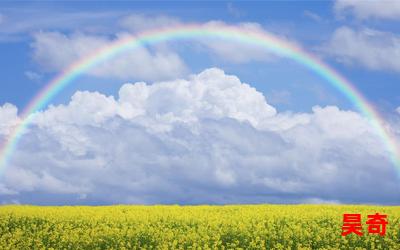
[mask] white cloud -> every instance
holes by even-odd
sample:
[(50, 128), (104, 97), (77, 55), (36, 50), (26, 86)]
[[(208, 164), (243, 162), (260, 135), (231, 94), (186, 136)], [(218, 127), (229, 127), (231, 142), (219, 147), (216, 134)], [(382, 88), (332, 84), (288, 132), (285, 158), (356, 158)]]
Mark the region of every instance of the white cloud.
[(307, 10), (305, 10), (304, 12), (303, 10), (303, 15), (308, 18), (309, 18), (314, 21), (316, 22), (320, 22), (324, 20), (317, 14), (311, 11)]
[(30, 71), (25, 71), (24, 74), (29, 80), (34, 81), (36, 82), (41, 80), (42, 79), (42, 75), (36, 72)]
[[(178, 77), (186, 72), (186, 67), (184, 63), (176, 53), (163, 49), (155, 49), (151, 51), (145, 47), (141, 47), (128, 51), (109, 60), (100, 63), (88, 72), (89, 74), (104, 77), (116, 77), (122, 79), (127, 79), (138, 78), (151, 80)], [(58, 71), (62, 70), (79, 59), (89, 55), (98, 49), (103, 47), (122, 38), (126, 35), (122, 35), (112, 40), (106, 37), (96, 36), (77, 33), (68, 36), (58, 32), (39, 32), (34, 35), (34, 41), (32, 44), (34, 59), (46, 69), (52, 71)]]
[(108, 34), (113, 33), (118, 29), (117, 24), (117, 20), (123, 16), (124, 12), (113, 11), (85, 12), (73, 11), (75, 12), (63, 11), (59, 11), (55, 9), (31, 8), (22, 8), (4, 9), (3, 18), (3, 25), (0, 26), (0, 41), (19, 41), (30, 38), (29, 35), (40, 30), (56, 30), (73, 31), (78, 30), (93, 33), (104, 33)]
[[(143, 31), (154, 29), (177, 26), (186, 24), (177, 18), (168, 16), (153, 16), (138, 14), (133, 14), (119, 19), (119, 28), (111, 35), (95, 35), (89, 32), (77, 32), (67, 35), (60, 32), (49, 32), (43, 31), (34, 33), (32, 47), (34, 60), (42, 66), (44, 71), (61, 71), (78, 60), (111, 43), (128, 35), (137, 35)], [(176, 51), (179, 46), (173, 47), (171, 43), (164, 42), (156, 45), (137, 48), (117, 56), (113, 59), (106, 60), (87, 72), (99, 77), (115, 77), (125, 80), (137, 79), (148, 80), (160, 80), (171, 79), (185, 75), (188, 71), (186, 65)], [(221, 60), (231, 63), (245, 63), (253, 61), (265, 61), (276, 60), (277, 56), (263, 47), (232, 40), (215, 37), (199, 37), (193, 39), (189, 46), (183, 46), (187, 48), (194, 49), (201, 53), (205, 52)], [(259, 23), (246, 23), (228, 24), (221, 21), (211, 21), (201, 24), (205, 27), (219, 28), (234, 27), (239, 28), (245, 32), (255, 32), (269, 34)], [(293, 44), (297, 44), (284, 36), (280, 36), (281, 39)]]
[(397, 107), (396, 110), (396, 112), (400, 114), (400, 107)]
[(120, 20), (120, 26), (124, 28), (133, 32), (138, 32), (147, 30), (152, 29), (163, 28), (167, 28), (181, 24), (181, 21), (177, 18), (169, 16), (154, 16), (139, 14), (132, 14), (125, 17)]
[(16, 192), (5, 187), (4, 186), (1, 182), (0, 185), (0, 195), (14, 195), (19, 193), (17, 192)]
[[(227, 61), (231, 63), (245, 63), (253, 61), (269, 61), (277, 59), (277, 55), (263, 47), (252, 44), (248, 44), (241, 42), (233, 40), (229, 40), (217, 37), (213, 38), (208, 37), (205, 39), (198, 39), (204, 47), (211, 51), (215, 55), (223, 60)], [(240, 29), (245, 32), (259, 32), (257, 33), (271, 34), (264, 29), (260, 24), (251, 22), (244, 22), (231, 26), (223, 22), (219, 21), (211, 21), (204, 24), (205, 27), (217, 28), (232, 27), (236, 27)], [(281, 39), (298, 46), (295, 42), (276, 34), (272, 35), (277, 36)]]
[(336, 0), (334, 7), (335, 12), (339, 15), (344, 15), (350, 13), (354, 15), (360, 19), (374, 18), (391, 19), (400, 19), (400, 1), (392, 0), (387, 1), (377, 0), (365, 0), (367, 1), (359, 0)]
[(17, 107), (11, 104), (7, 103), (2, 106), (0, 106), (0, 139), (2, 135), (8, 135), (12, 130), (14, 126), (18, 124), (19, 120), (17, 113), (18, 112)]
[[(193, 39), (197, 42), (200, 42), (201, 45), (214, 55), (223, 60), (233, 63), (246, 63), (252, 61), (267, 61), (273, 59), (277, 59), (275, 55), (261, 46), (256, 46), (253, 44), (247, 44), (231, 40), (208, 37), (205, 39), (201, 38)], [(121, 26), (132, 32), (138, 32), (151, 29), (164, 28), (182, 25), (184, 22), (177, 18), (169, 16), (152, 16), (136, 14), (128, 16), (121, 20)], [(268, 34), (268, 33), (260, 24), (253, 22), (242, 22), (234, 24), (230, 24), (220, 21), (211, 21), (201, 24), (207, 27), (222, 27), (220, 28), (229, 27), (237, 27), (246, 32), (258, 32)], [(296, 43), (282, 36), (280, 38), (294, 44)], [(232, 5), (228, 4), (228, 9), (232, 7)], [(273, 35), (277, 36), (279, 35), (275, 34)]]
[[(384, 147), (366, 119), (356, 112), (340, 110), (336, 107), (315, 107), (311, 113), (278, 113), (267, 102), (262, 94), (232, 75), (228, 75), (218, 69), (209, 69), (187, 79), (159, 82), (150, 85), (145, 83), (125, 84), (121, 87), (118, 97), (106, 96), (96, 92), (77, 92), (67, 105), (53, 106), (37, 115), (28, 133), (23, 136), (6, 172), (0, 190), (2, 200), (17, 200), (21, 202), (51, 203), (50, 194), (56, 194), (59, 203), (196, 203), (257, 202), (368, 202), (398, 203), (399, 184)], [(1, 119), (2, 124), (9, 119)], [(19, 193), (13, 195), (8, 190)]]
[(400, 36), (396, 35), (396, 34), (369, 29), (354, 30), (348, 27), (339, 27), (333, 34), (329, 42), (323, 47), (322, 51), (326, 54), (335, 58), (340, 62), (351, 65), (362, 65), (370, 69), (377, 70), (390, 70), (400, 72), (400, 62), (398, 59), (400, 56)]
[(143, 116), (150, 119), (139, 119), (147, 128), (169, 127), (173, 123), (197, 123), (199, 119), (217, 119), (225, 117), (248, 122), (256, 127), (264, 118), (276, 115), (276, 110), (266, 103), (263, 95), (247, 84), (242, 84), (237, 77), (224, 74), (223, 70), (215, 69), (210, 69), (192, 77), (188, 80), (181, 80), (162, 82), (151, 85), (141, 82), (134, 84), (124, 84), (119, 91), (119, 100), (117, 101), (112, 97), (108, 97), (96, 92), (77, 92), (72, 98), (68, 107), (62, 106), (52, 107), (46, 112), (39, 116), (38, 122), (44, 126), (51, 126), (58, 122), (67, 123), (73, 122), (82, 125), (90, 125), (101, 124), (116, 115), (128, 120), (135, 120)]
[(245, 16), (245, 12), (235, 6), (232, 2), (228, 2), (227, 5), (227, 10), (229, 14), (236, 18), (240, 18), (244, 16)]

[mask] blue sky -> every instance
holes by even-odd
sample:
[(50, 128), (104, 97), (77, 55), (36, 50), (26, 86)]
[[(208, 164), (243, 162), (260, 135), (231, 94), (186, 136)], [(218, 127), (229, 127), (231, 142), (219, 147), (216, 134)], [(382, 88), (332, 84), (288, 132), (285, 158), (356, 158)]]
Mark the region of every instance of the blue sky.
[[(226, 41), (171, 41), (128, 52), (82, 75), (49, 103), (50, 107), (42, 110), (14, 154), (0, 185), (0, 196), (5, 203), (70, 204), (146, 203), (256, 203), (260, 202), (307, 203), (313, 202), (398, 204), (400, 200), (397, 174), (382, 144), (365, 119), (343, 95), (314, 73), (300, 65), (265, 51)], [(4, 1), (0, 3), (0, 58), (1, 80), (0, 103), (0, 140), (4, 140), (19, 118), (18, 113), (48, 82), (66, 67), (94, 49), (108, 44), (122, 36), (160, 27), (191, 23), (207, 24), (218, 21), (221, 25), (247, 28), (273, 34), (299, 46), (318, 57), (346, 77), (387, 120), (394, 137), (399, 135), (400, 77), (400, 4), (393, 0), (385, 3), (337, 0), (333, 1), (74, 1)], [(379, 185), (388, 193), (382, 196), (369, 187)], [(136, 150), (141, 154), (129, 155), (129, 149)], [(241, 142), (237, 134), (249, 137)], [(304, 175), (305, 171), (315, 172), (311, 177)], [(298, 165), (310, 165), (302, 170)], [(345, 183), (355, 177), (354, 183)], [(136, 82), (147, 82), (144, 86)]]
[[(142, 1), (130, 2), (121, 1), (112, 4), (106, 1), (98, 2), (94, 5), (91, 1), (68, 3), (63, 1), (59, 2), (44, 1), (11, 3), (7, 1), (1, 5), (2, 20), (0, 32), (2, 42), (0, 46), (2, 53), (0, 65), (3, 69), (3, 90), (0, 96), (0, 101), (13, 103), (22, 108), (35, 94), (57, 72), (49, 72), (39, 66), (32, 58), (32, 33), (40, 31), (58, 31), (68, 34), (79, 31), (96, 30), (91, 33), (113, 36), (118, 31), (124, 30), (118, 24), (126, 15), (137, 14), (152, 16), (169, 16), (187, 22), (206, 22), (212, 20), (219, 20), (229, 23), (252, 22), (257, 23), (267, 30), (294, 40), (311, 52), (317, 50), (330, 39), (335, 29), (346, 26), (356, 29), (368, 28), (391, 33), (395, 35), (398, 30), (397, 21), (375, 18), (360, 20), (350, 14), (343, 18), (338, 18), (333, 7), (335, 2), (329, 1), (300, 1), (296, 4), (286, 1), (255, 1), (245, 2), (203, 1), (187, 2), (179, 1), (166, 3), (162, 1), (147, 3)], [(213, 60), (206, 55), (196, 54), (194, 59), (185, 61), (190, 67), (191, 71), (196, 72), (210, 65), (223, 67), (235, 73), (239, 71), (250, 72), (250, 74), (243, 73), (245, 81), (252, 83), (263, 92), (271, 88), (276, 90), (287, 89), (295, 80), (302, 79), (309, 82), (313, 82), (321, 88), (326, 88), (326, 83), (317, 78), (313, 79), (302, 68), (290, 67), (295, 69), (289, 74), (282, 74), (288, 70), (287, 62), (270, 64), (266, 63), (232, 65), (219, 58)], [(391, 112), (397, 107), (399, 100), (398, 74), (392, 70), (371, 70), (356, 63), (350, 66), (337, 63), (336, 59), (327, 57), (323, 59), (353, 82), (362, 93), (372, 102)], [(288, 106), (282, 105), (282, 108), (295, 108), (301, 105), (301, 110), (309, 110), (316, 103), (308, 103), (303, 100), (293, 100), (296, 105)], [(256, 67), (265, 74), (260, 74), (256, 77), (247, 76), (255, 73), (246, 69)], [(313, 95), (306, 90), (291, 89), (300, 96)], [(39, 80), (27, 78), (26, 72), (33, 72), (41, 76)], [(273, 83), (263, 84), (262, 80), (268, 77)], [(192, 51), (184, 51), (182, 56), (188, 55)], [(119, 85), (119, 78), (113, 85)], [(326, 92), (333, 92), (329, 88)], [(79, 89), (83, 88), (77, 84)], [(337, 99), (341, 98), (340, 93)]]

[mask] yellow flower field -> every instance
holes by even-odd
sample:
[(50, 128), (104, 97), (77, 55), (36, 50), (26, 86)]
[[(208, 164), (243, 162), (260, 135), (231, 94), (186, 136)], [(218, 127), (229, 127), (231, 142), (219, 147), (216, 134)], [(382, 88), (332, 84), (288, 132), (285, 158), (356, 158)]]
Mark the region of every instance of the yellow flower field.
[[(163, 249), (395, 249), (400, 250), (400, 207), (380, 206), (304, 205), (231, 205), (227, 206), (105, 206), (93, 207), (78, 206), (72, 207), (4, 206), (0, 207), (0, 249)], [(363, 236), (351, 235), (345, 237), (341, 236), (344, 213), (358, 213), (362, 215)], [(386, 236), (368, 234), (366, 222), (367, 215), (377, 213), (389, 215)]]

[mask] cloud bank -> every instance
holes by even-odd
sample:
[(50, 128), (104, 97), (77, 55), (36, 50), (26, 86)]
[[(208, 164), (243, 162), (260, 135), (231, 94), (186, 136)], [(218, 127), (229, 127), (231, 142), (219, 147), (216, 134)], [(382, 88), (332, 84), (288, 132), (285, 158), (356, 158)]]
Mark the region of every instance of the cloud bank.
[(373, 70), (384, 70), (400, 72), (400, 62), (398, 59), (400, 56), (400, 37), (393, 33), (380, 31), (366, 28), (357, 30), (356, 30), (346, 26), (336, 29), (330, 39), (321, 50), (326, 54), (335, 58), (340, 62), (351, 65), (358, 65), (358, 64)]
[(400, 2), (393, 0), (386, 1), (372, 0), (362, 1), (364, 0), (336, 0), (334, 7), (335, 12), (340, 15), (345, 15), (350, 13), (354, 15), (360, 19), (374, 18), (391, 19), (400, 19)]
[[(142, 82), (124, 84), (120, 89), (118, 96), (106, 96), (97, 92), (76, 92), (67, 105), (52, 106), (37, 114), (33, 123), (22, 138), (10, 161), (10, 165), (4, 173), (0, 187), (0, 199), (5, 202), (48, 204), (172, 203), (191, 204), (204, 203), (313, 202), (398, 203), (400, 187), (393, 167), (389, 161), (384, 147), (366, 119), (356, 112), (341, 110), (334, 106), (316, 107), (309, 113), (278, 113), (256, 89), (219, 69), (213, 68), (187, 78), (149, 84)], [(18, 121), (16, 107), (7, 103), (0, 108), (0, 138), (4, 138), (14, 124), (9, 121)]]
[[(97, 65), (91, 70), (89, 70), (89, 74), (100, 77), (115, 77), (121, 79), (125, 79), (138, 78), (146, 80), (169, 79), (183, 75), (187, 70), (185, 64), (179, 56), (175, 53), (166, 49), (160, 48), (152, 48), (140, 47), (133, 50), (127, 51)], [(37, 62), (47, 71), (61, 71), (82, 58), (86, 57), (97, 50), (110, 44), (126, 36), (126, 34), (119, 34), (113, 39), (108, 37), (78, 33), (67, 35), (57, 32), (39, 32), (34, 34), (34, 41), (31, 45), (33, 52), (33, 59)]]
[[(99, 49), (109, 45), (129, 35), (137, 36), (143, 31), (183, 25), (185, 23), (176, 18), (165, 16), (149, 16), (137, 14), (133, 14), (120, 19), (118, 31), (111, 35), (96, 35), (86, 32), (76, 32), (68, 34), (54, 31), (42, 31), (34, 33), (31, 45), (33, 60), (39, 64), (44, 72), (59, 72), (68, 67), (73, 63), (94, 53)], [(188, 74), (188, 68), (178, 51), (171, 43), (164, 42), (155, 45), (141, 46), (131, 50), (127, 50), (111, 59), (100, 63), (86, 73), (97, 77), (116, 78), (125, 80), (136, 79), (152, 81), (174, 79)], [(195, 52), (205, 54), (233, 64), (257, 61), (267, 61), (274, 60), (278, 57), (261, 46), (215, 37), (196, 37), (182, 47), (188, 48)], [(221, 21), (212, 21), (200, 24), (205, 27), (220, 28), (237, 27), (244, 31), (270, 34), (257, 23), (241, 23), (230, 25)], [(280, 37), (287, 42), (296, 43), (284, 37)]]

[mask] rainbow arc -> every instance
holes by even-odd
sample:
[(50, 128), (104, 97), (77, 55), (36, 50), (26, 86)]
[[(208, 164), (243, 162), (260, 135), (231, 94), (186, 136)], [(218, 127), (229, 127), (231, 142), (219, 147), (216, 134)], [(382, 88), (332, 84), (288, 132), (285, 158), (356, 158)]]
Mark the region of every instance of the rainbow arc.
[(0, 174), (7, 168), (9, 160), (16, 148), (19, 140), (27, 127), (32, 121), (34, 113), (46, 107), (51, 100), (69, 84), (78, 77), (98, 64), (119, 54), (124, 51), (134, 49), (142, 46), (155, 44), (161, 42), (176, 40), (218, 38), (237, 41), (243, 43), (262, 47), (279, 55), (293, 60), (308, 69), (314, 72), (339, 91), (369, 120), (387, 149), (389, 158), (398, 171), (400, 171), (400, 150), (395, 138), (385, 126), (384, 120), (376, 110), (348, 80), (319, 59), (293, 44), (286, 41), (266, 32), (246, 30), (242, 28), (224, 25), (216, 26), (193, 24), (188, 25), (181, 25), (169, 28), (157, 29), (148, 31), (132, 36), (125, 37), (97, 50), (75, 62), (65, 69), (52, 80), (34, 97), (20, 114), (21, 122), (14, 129), (5, 141), (0, 148)]

